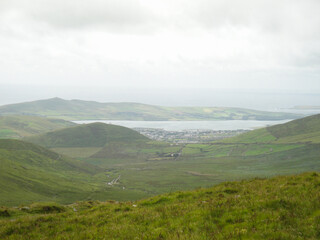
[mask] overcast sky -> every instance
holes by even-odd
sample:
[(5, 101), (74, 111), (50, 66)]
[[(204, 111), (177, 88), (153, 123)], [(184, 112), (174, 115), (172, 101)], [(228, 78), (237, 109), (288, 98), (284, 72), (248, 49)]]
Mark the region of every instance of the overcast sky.
[[(33, 86), (43, 86), (43, 89), (57, 89), (47, 96), (73, 97), (80, 98), (86, 88), (91, 89), (91, 93), (86, 93), (85, 98), (94, 99), (95, 88), (102, 97), (104, 89), (117, 91), (124, 98), (104, 99), (110, 101), (135, 100), (133, 91), (141, 89), (159, 94), (163, 89), (174, 92), (189, 91), (194, 88), (216, 91), (235, 91), (244, 92), (248, 91), (294, 93), (320, 93), (320, 0), (167, 0), (0, 0), (0, 93), (4, 96), (15, 95), (9, 86), (20, 87), (20, 92)], [(148, 101), (153, 96), (146, 95), (144, 102)], [(129, 91), (132, 95), (131, 99), (125, 98)], [(76, 93), (76, 88), (83, 89)], [(32, 91), (25, 96), (32, 96)], [(43, 91), (41, 97), (46, 98)], [(38, 92), (33, 96), (40, 96)]]

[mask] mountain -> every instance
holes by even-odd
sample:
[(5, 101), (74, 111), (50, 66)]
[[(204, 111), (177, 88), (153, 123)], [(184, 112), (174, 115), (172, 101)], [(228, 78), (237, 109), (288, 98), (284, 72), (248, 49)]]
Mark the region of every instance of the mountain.
[(136, 103), (101, 103), (92, 101), (72, 100), (65, 100), (58, 98), (54, 98), (50, 99), (29, 102), (0, 106), (0, 115), (4, 116), (13, 114), (17, 115), (32, 115), (56, 118), (68, 120), (96, 120), (100, 119), (115, 120), (156, 120), (160, 121), (171, 120), (242, 120), (272, 120), (295, 119), (303, 116), (302, 115), (289, 113), (269, 112), (246, 109), (238, 108), (214, 107), (168, 107), (158, 106)]
[[(0, 204), (7, 205), (12, 205), (33, 200), (67, 202), (86, 199), (101, 200), (135, 200), (174, 191), (188, 190), (203, 187), (208, 187), (226, 181), (257, 177), (264, 177), (320, 170), (320, 143), (315, 140), (319, 137), (318, 129), (320, 121), (318, 116), (312, 116), (269, 128), (259, 129), (238, 137), (232, 140), (199, 144), (173, 144), (151, 141), (147, 138), (132, 130), (123, 127), (99, 123), (80, 125), (43, 134), (25, 139), (50, 148), (50, 151), (43, 148), (32, 144), (28, 145), (32, 150), (22, 150), (16, 147), (6, 148), (0, 152), (2, 168), (1, 173), (10, 173), (4, 178), (0, 179), (1, 184), (0, 188), (8, 192), (0, 192)], [(33, 186), (40, 185), (41, 192), (34, 196), (26, 194), (25, 180), (19, 180), (19, 184), (13, 185), (16, 177), (21, 178), (27, 178), (26, 182)], [(72, 163), (72, 169), (64, 168), (65, 162)], [(304, 135), (305, 141), (295, 139)], [(45, 157), (39, 156), (41, 152), (47, 153)], [(64, 156), (77, 157), (77, 161)], [(48, 194), (45, 189), (54, 189)], [(63, 165), (56, 163), (60, 158)], [(38, 162), (46, 164), (33, 166)], [(0, 142), (0, 146), (5, 146), (4, 142)], [(52, 150), (60, 153), (50, 152)]]
[(236, 182), (228, 182), (209, 188), (185, 192), (173, 192), (134, 202), (117, 202), (113, 201), (105, 202), (92, 201), (86, 202), (79, 202), (66, 206), (50, 203), (35, 204), (19, 208), (0, 208), (0, 239), (7, 239), (218, 239), (291, 239), (295, 240), (302, 239), (319, 240), (320, 208), (319, 199), (320, 178), (319, 173), (313, 172), (294, 176), (276, 177), (269, 179), (258, 178)]
[(129, 143), (135, 141), (148, 141), (149, 139), (135, 131), (128, 128), (115, 125), (100, 123), (93, 123), (89, 124), (85, 124), (79, 125), (42, 134), (43, 135), (33, 136), (25, 139), (26, 140), (45, 147), (52, 148), (66, 148), (99, 147), (104, 147), (108, 143)]
[(94, 191), (98, 191), (99, 187), (97, 182), (93, 182), (93, 175), (102, 172), (100, 168), (68, 158), (39, 146), (19, 140), (7, 139), (0, 139), (0, 205), (16, 205), (36, 201), (56, 201), (65, 203), (88, 198)]
[(320, 143), (320, 114), (319, 114), (291, 121), (287, 123), (273, 126), (252, 131), (238, 136), (233, 138), (223, 140), (222, 142), (235, 143)]
[(83, 124), (46, 133), (25, 138), (23, 139), (25, 140), (53, 150), (71, 157), (109, 159), (117, 159), (117, 163), (123, 162), (131, 163), (136, 160), (140, 161), (153, 159), (154, 158), (174, 158), (171, 154), (176, 154), (180, 147), (172, 146), (168, 143), (152, 141), (148, 138), (133, 130), (125, 127), (97, 122), (98, 123)]
[[(40, 144), (60, 153), (76, 158), (86, 163), (105, 169), (105, 173), (109, 178), (109, 184), (115, 179), (117, 183), (110, 186), (109, 191), (119, 194), (121, 190), (121, 198), (114, 193), (110, 199), (117, 200), (137, 199), (136, 196), (146, 197), (171, 191), (194, 189), (200, 187), (207, 187), (230, 180), (298, 173), (305, 171), (320, 170), (320, 143), (314, 140), (320, 135), (316, 128), (320, 125), (319, 116), (311, 116), (273, 127), (255, 130), (241, 136), (223, 141), (198, 144), (171, 144), (163, 142), (158, 142), (149, 140), (130, 129), (99, 123), (78, 126), (28, 138), (35, 143)], [(119, 139), (106, 140), (107, 136), (103, 129), (110, 127), (123, 131), (123, 134), (118, 134), (116, 130), (112, 133)], [(313, 136), (312, 142), (309, 137), (303, 141), (291, 141), (305, 131), (308, 136)], [(132, 133), (134, 137), (127, 137)]]
[(29, 136), (59, 129), (76, 125), (76, 124), (71, 122), (60, 119), (53, 119), (35, 116), (19, 115), (9, 115), (7, 116), (0, 116), (0, 138), (19, 138)]

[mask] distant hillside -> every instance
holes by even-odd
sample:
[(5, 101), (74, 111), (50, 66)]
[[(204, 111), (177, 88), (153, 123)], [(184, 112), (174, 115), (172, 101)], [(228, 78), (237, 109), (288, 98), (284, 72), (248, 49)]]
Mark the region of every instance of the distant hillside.
[(113, 201), (105, 202), (92, 201), (88, 202), (79, 202), (66, 206), (53, 203), (34, 204), (23, 208), (0, 208), (0, 239), (7, 239), (173, 239), (228, 239), (232, 240), (247, 239), (288, 239), (292, 240), (307, 239), (314, 240), (319, 239), (320, 229), (320, 206), (319, 202), (320, 194), (320, 178), (319, 173), (313, 172), (295, 176), (277, 177), (266, 179), (257, 178), (249, 180), (236, 182), (228, 182), (209, 188), (185, 192), (173, 192), (134, 202), (117, 202)]
[(304, 105), (306, 106), (294, 106), (293, 110), (294, 109), (303, 110), (320, 110), (320, 106), (310, 106)]
[(222, 142), (235, 143), (308, 143), (320, 143), (320, 114), (315, 115), (291, 121), (287, 123), (273, 126), (252, 131), (238, 136), (233, 138), (223, 140)]
[(50, 132), (37, 136), (26, 138), (26, 140), (45, 147), (54, 148), (65, 148), (80, 147), (78, 148), (87, 147), (104, 147), (108, 143), (128, 143), (140, 141), (148, 141), (148, 138), (131, 129), (119, 126), (101, 123), (94, 123), (90, 124), (84, 124), (76, 126)]
[(49, 148), (54, 151), (73, 157), (88, 158), (86, 157), (97, 158), (117, 159), (117, 163), (124, 162), (132, 162), (137, 160), (141, 161), (160, 157), (164, 159), (169, 157), (173, 159), (174, 157), (170, 154), (176, 154), (181, 147), (172, 146), (168, 143), (152, 141), (148, 138), (133, 130), (125, 127), (110, 124), (100, 123), (93, 123), (89, 124), (84, 124), (29, 137), (24, 139), (25, 140), (41, 146)]
[(9, 116), (0, 116), (0, 138), (19, 138), (29, 136), (59, 129), (76, 125), (74, 123), (60, 119), (52, 119), (41, 117), (36, 116), (18, 115), (11, 115)]
[[(68, 202), (85, 199), (102, 200), (108, 199), (117, 200), (134, 200), (169, 192), (180, 190), (185, 190), (211, 186), (225, 181), (255, 177), (261, 177), (297, 173), (305, 171), (316, 171), (320, 169), (320, 143), (316, 141), (319, 136), (317, 116), (313, 116), (277, 126), (274, 135), (265, 128), (250, 132), (226, 142), (217, 142), (198, 144), (173, 144), (151, 141), (132, 130), (122, 127), (100, 123), (75, 126), (28, 138), (59, 153), (55, 153), (35, 145), (16, 141), (20, 144), (17, 148), (11, 141), (8, 147), (6, 142), (0, 142), (4, 149), (0, 153), (1, 158), (0, 165), (0, 175), (6, 173), (5, 177), (0, 178), (0, 188), (5, 192), (0, 192), (0, 205), (12, 205), (35, 200), (39, 201), (52, 200), (60, 202)], [(78, 158), (82, 163), (65, 158), (63, 155)], [(305, 142), (295, 140), (305, 134)], [(30, 194), (37, 189), (41, 190), (34, 195)], [(65, 164), (71, 163), (71, 169)], [(24, 150), (21, 146), (28, 146)], [(46, 157), (42, 157), (42, 151)], [(95, 164), (96, 169), (91, 166)]]
[(51, 99), (7, 105), (0, 107), (0, 115), (10, 115), (14, 114), (33, 115), (58, 118), (69, 120), (96, 120), (100, 119), (117, 120), (156, 120), (160, 121), (165, 120), (237, 120), (241, 119), (246, 120), (272, 120), (295, 119), (303, 116), (298, 114), (271, 112), (267, 112), (247, 109), (219, 107), (169, 107), (157, 106), (135, 103), (102, 103), (90, 101), (74, 100), (65, 100), (58, 98), (53, 98)]
[(26, 203), (34, 201), (56, 201), (65, 203), (82, 199), (87, 199), (93, 192), (97, 190), (98, 183), (90, 183), (94, 173), (100, 172), (99, 168), (61, 156), (61, 155), (36, 145), (18, 140), (8, 139), (0, 139), (0, 205), (17, 205), (22, 203)]

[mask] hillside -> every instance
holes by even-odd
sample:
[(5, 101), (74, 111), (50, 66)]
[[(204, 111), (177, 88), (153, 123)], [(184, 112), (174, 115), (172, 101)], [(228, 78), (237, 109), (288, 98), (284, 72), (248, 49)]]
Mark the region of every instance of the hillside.
[[(226, 181), (262, 176), (268, 176), (298, 173), (305, 171), (320, 170), (320, 144), (316, 142), (271, 142), (275, 137), (264, 128), (250, 132), (251, 136), (249, 140), (241, 141), (247, 134), (226, 142), (217, 142), (198, 144), (172, 144), (161, 142), (139, 140), (108, 142), (102, 147), (87, 147), (84, 143), (83, 147), (56, 147), (51, 149), (62, 154), (77, 158), (82, 161), (106, 169), (106, 174), (112, 179), (116, 179), (121, 176), (119, 181), (111, 186), (110, 191), (122, 191), (123, 195), (120, 199), (115, 194), (113, 200), (137, 199), (131, 195), (133, 192), (140, 193), (145, 197), (172, 191), (193, 189), (200, 187), (208, 187)], [(277, 126), (290, 129), (292, 124), (297, 125), (293, 128), (305, 128), (308, 133), (314, 131), (315, 137), (320, 136), (312, 125), (318, 126), (320, 121), (314, 116)], [(46, 138), (38, 141), (45, 143)], [(91, 136), (90, 132), (83, 137)]]
[(115, 120), (156, 120), (160, 121), (171, 120), (237, 120), (241, 119), (246, 120), (274, 120), (295, 119), (303, 116), (298, 114), (271, 112), (267, 112), (247, 109), (219, 107), (170, 107), (156, 106), (137, 103), (102, 103), (90, 101), (74, 100), (65, 100), (58, 98), (54, 98), (50, 99), (0, 106), (0, 116), (16, 114), (27, 115), (33, 115), (58, 118), (68, 120), (96, 120), (100, 119)]
[(94, 180), (93, 175), (102, 171), (97, 167), (64, 157), (56, 153), (36, 145), (18, 140), (0, 139), (0, 205), (14, 205), (36, 201), (45, 201), (52, 200), (65, 203), (88, 198), (92, 193), (100, 188), (98, 178)]
[[(201, 187), (208, 187), (223, 182), (248, 178), (300, 173), (306, 171), (320, 171), (320, 144), (312, 141), (300, 142), (277, 142), (289, 136), (293, 137), (288, 133), (284, 134), (279, 131), (285, 137), (273, 142), (267, 142), (269, 132), (265, 129), (261, 129), (251, 132), (256, 139), (245, 142), (238, 138), (232, 142), (215, 142), (203, 144), (173, 144), (151, 141), (132, 130), (122, 127), (99, 123), (95, 123), (67, 128), (30, 138), (60, 154), (75, 158), (83, 164), (94, 165), (98, 171), (91, 174), (70, 174), (56, 169), (51, 171), (57, 177), (66, 177), (68, 184), (75, 183), (78, 189), (82, 184), (78, 182), (85, 181), (84, 188), (89, 187), (78, 195), (74, 193), (63, 194), (57, 198), (63, 198), (60, 202), (68, 202), (76, 200), (89, 198), (95, 200), (135, 200), (174, 191), (195, 189)], [(305, 128), (307, 133), (317, 132), (314, 126), (318, 126), (319, 120), (315, 116), (282, 125), (282, 129), (289, 129), (294, 122), (294, 129)], [(41, 173), (46, 171), (50, 176), (51, 172), (47, 169), (39, 168), (39, 172), (28, 172), (31, 178), (40, 176), (42, 180), (47, 178)], [(11, 159), (15, 156), (20, 159), (20, 152), (15, 150), (17, 154), (12, 151)], [(38, 156), (30, 155), (26, 160), (31, 161)], [(50, 197), (38, 199), (55, 200), (55, 194)], [(24, 172), (20, 172), (15, 175), (24, 176)], [(12, 169), (7, 163), (4, 168)], [(21, 202), (21, 198), (13, 198)], [(72, 176), (75, 180), (69, 181)]]
[(320, 106), (310, 106), (306, 105), (300, 106), (302, 105), (298, 106), (294, 106), (293, 109), (304, 110), (320, 110)]
[(17, 115), (12, 115), (8, 116), (0, 116), (0, 138), (19, 138), (33, 135), (51, 131), (67, 127), (74, 126), (75, 124), (71, 122), (60, 119), (53, 119), (35, 116)]
[(291, 121), (287, 123), (256, 130), (243, 134), (233, 138), (223, 140), (222, 142), (229, 143), (320, 143), (320, 114), (319, 114)]
[(56, 148), (89, 147), (104, 147), (108, 143), (128, 143), (136, 141), (148, 141), (149, 139), (135, 131), (128, 128), (123, 127), (114, 125), (101, 123), (93, 123), (91, 124), (84, 124), (76, 126), (50, 132), (37, 136), (33, 136), (26, 139), (26, 140), (42, 146), (52, 148)]
[(277, 177), (266, 179), (257, 178), (238, 182), (228, 182), (209, 188), (186, 192), (176, 192), (158, 196), (135, 202), (79, 202), (66, 206), (55, 204), (34, 204), (28, 207), (16, 208), (0, 208), (0, 239), (7, 239), (288, 239), (292, 240), (299, 239), (319, 239), (320, 231), (320, 178), (319, 173), (314, 172), (295, 176)]
[(98, 123), (83, 124), (46, 133), (25, 138), (24, 140), (50, 149), (63, 154), (73, 157), (101, 159), (110, 159), (117, 160), (117, 163), (131, 163), (135, 161), (142, 161), (156, 159), (172, 159), (177, 156), (170, 156), (177, 153), (181, 147), (176, 146), (172, 146), (168, 143), (152, 141), (136, 131), (125, 127), (97, 122)]

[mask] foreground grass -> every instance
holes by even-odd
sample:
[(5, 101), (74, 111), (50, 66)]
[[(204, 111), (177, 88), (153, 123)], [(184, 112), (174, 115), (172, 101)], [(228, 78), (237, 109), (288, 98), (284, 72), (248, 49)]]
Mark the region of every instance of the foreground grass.
[(171, 193), (135, 202), (80, 202), (66, 206), (54, 204), (34, 204), (28, 207), (12, 208), (0, 208), (0, 239), (291, 239), (320, 239), (320, 175), (316, 173), (307, 173), (294, 176), (278, 177), (270, 179), (257, 179), (235, 182), (227, 182), (208, 189), (200, 189), (193, 191)]

